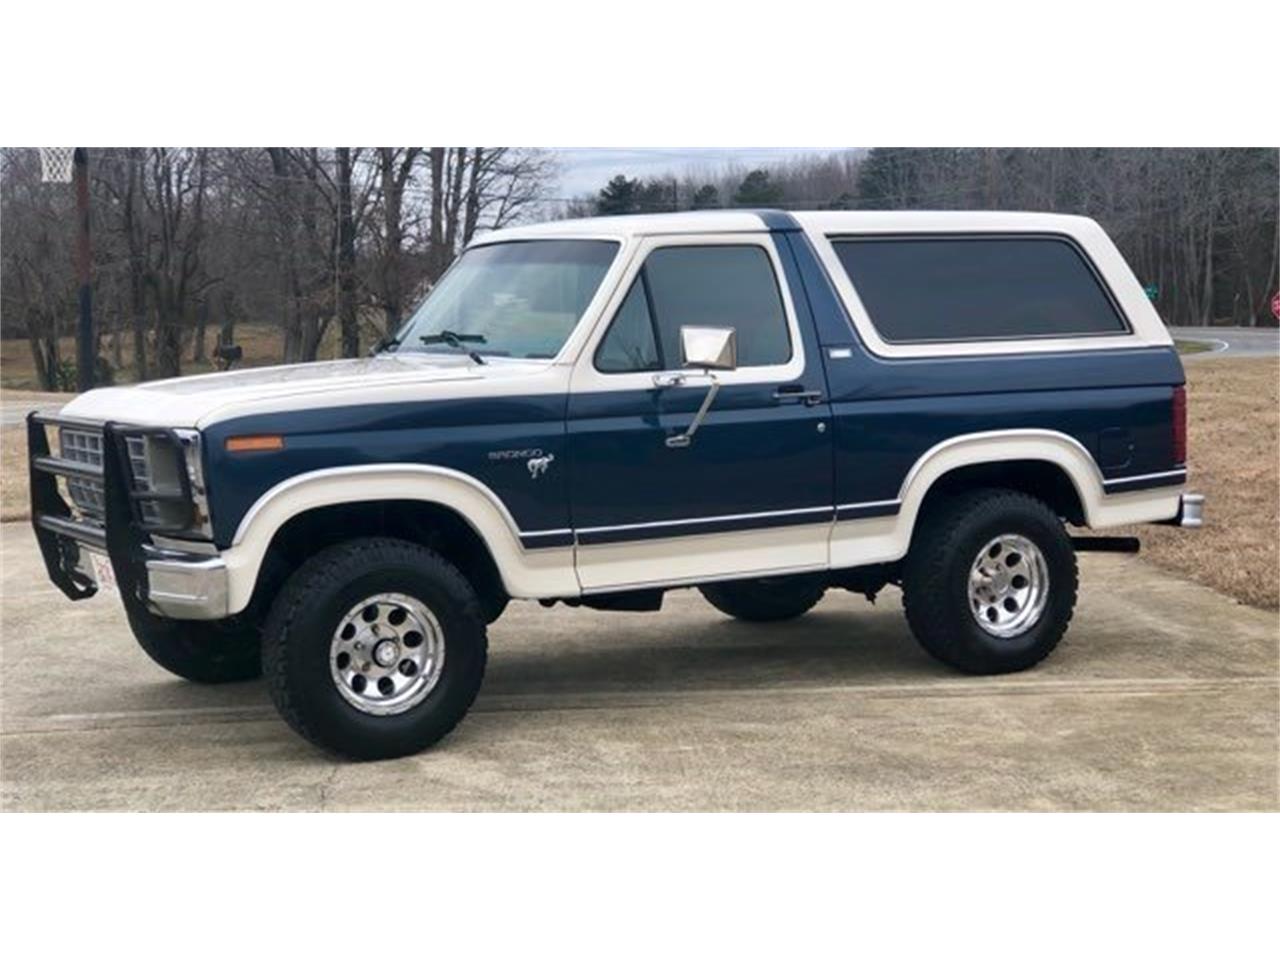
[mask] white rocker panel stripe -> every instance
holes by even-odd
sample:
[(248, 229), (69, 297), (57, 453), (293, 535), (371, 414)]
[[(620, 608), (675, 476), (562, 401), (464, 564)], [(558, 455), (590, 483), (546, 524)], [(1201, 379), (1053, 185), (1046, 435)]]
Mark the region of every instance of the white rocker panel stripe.
[(831, 524), (825, 517), (820, 523), (683, 536), (677, 542), (670, 539), (654, 539), (593, 545), (580, 543), (575, 552), (583, 594), (661, 586), (678, 586), (701, 582), (769, 576), (826, 569), (828, 558), (827, 542)]

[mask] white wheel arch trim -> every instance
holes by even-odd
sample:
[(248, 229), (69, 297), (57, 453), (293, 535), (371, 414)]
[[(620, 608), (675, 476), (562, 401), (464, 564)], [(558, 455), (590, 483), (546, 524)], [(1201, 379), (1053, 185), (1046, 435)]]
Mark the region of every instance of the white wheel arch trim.
[(920, 508), (929, 489), (944, 475), (961, 467), (1017, 460), (1044, 461), (1060, 467), (1070, 479), (1082, 505), (1087, 526), (1094, 529), (1163, 520), (1176, 515), (1182, 486), (1167, 487), (1106, 495), (1103, 476), (1090, 452), (1074, 437), (1052, 430), (1019, 429), (968, 434), (946, 439), (925, 452), (911, 468), (899, 491), (900, 510), (895, 516), (839, 521), (833, 526), (831, 542), (831, 564), (832, 568), (897, 561), (906, 555)]
[(239, 612), (249, 603), (265, 553), (277, 531), (290, 519), (312, 509), (339, 504), (385, 500), (410, 500), (430, 502), (453, 510), (465, 518), (489, 549), (509, 594), (514, 597), (575, 596), (579, 591), (571, 546), (525, 551), (521, 545), (518, 526), (498, 496), (474, 477), (449, 468), (415, 464), (372, 464), (311, 471), (282, 481), (259, 498), (242, 519), (230, 548), (222, 553), (229, 575), (229, 614)]

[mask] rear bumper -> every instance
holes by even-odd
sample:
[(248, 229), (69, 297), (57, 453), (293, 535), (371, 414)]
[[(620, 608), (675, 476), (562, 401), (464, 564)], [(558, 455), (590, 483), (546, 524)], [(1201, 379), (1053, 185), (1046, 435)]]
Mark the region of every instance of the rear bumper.
[(1180, 496), (1178, 511), (1174, 517), (1162, 522), (1166, 525), (1178, 526), (1186, 528), (1200, 528), (1203, 524), (1203, 511), (1205, 496), (1197, 493), (1185, 493)]
[[(210, 545), (193, 544), (191, 552), (170, 546), (156, 546), (142, 530), (118, 456), (112, 424), (104, 425), (104, 455), (101, 467), (86, 466), (50, 456), (45, 426), (76, 422), (35, 414), (28, 416), (32, 524), (50, 579), (72, 600), (86, 599), (99, 591), (99, 568), (108, 568), (126, 606), (141, 606), (161, 616), (177, 619), (222, 619), (229, 615), (229, 580), (226, 562), (217, 554), (199, 549)], [(76, 515), (58, 490), (57, 477), (84, 476), (102, 482), (105, 508), (101, 522)], [(106, 562), (98, 566), (92, 561), (95, 555)]]

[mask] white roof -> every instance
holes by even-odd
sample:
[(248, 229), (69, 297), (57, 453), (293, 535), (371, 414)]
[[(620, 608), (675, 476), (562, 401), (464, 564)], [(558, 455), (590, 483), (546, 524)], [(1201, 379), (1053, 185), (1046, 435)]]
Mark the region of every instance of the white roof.
[(806, 231), (813, 233), (902, 231), (907, 232), (973, 230), (1047, 231), (1074, 235), (1095, 226), (1090, 218), (1052, 213), (998, 211), (795, 211), (710, 210), (683, 212), (589, 218), (551, 221), (497, 230), (476, 238), (476, 244), (548, 237), (599, 237), (622, 238), (659, 234), (757, 232), (769, 229), (765, 219), (770, 213), (775, 217), (791, 216)]
[(551, 221), (497, 230), (476, 238), (477, 243), (501, 242), (506, 240), (566, 236), (628, 237), (654, 234), (762, 231), (766, 228), (759, 214), (752, 211), (730, 210), (703, 211), (600, 217)]

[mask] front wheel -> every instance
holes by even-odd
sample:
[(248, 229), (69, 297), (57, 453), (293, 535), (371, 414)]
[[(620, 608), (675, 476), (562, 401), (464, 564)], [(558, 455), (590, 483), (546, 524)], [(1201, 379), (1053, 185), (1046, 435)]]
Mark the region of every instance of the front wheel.
[(1075, 554), (1062, 522), (1045, 503), (1025, 494), (1006, 490), (979, 490), (956, 496), (923, 515), (902, 574), (904, 607), (911, 630), (925, 650), (942, 662), (971, 674), (995, 674), (1027, 669), (1050, 654), (1065, 634), (1073, 613), (1079, 583)]
[(264, 630), (263, 665), (270, 694), (281, 715), (294, 730), (313, 743), (354, 759), (383, 759), (416, 753), (450, 733), (471, 706), (483, 677), (487, 652), (485, 619), (474, 591), (458, 570), (433, 551), (411, 542), (371, 537), (337, 545), (313, 557), (292, 576), (273, 605)]

